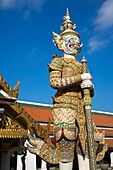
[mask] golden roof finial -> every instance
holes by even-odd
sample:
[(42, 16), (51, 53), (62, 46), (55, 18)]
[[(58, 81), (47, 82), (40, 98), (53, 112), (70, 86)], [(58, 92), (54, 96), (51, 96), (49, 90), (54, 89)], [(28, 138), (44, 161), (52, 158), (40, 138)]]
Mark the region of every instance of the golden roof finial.
[(70, 20), (70, 16), (68, 8), (66, 10), (66, 15), (62, 18), (65, 20), (61, 27), (59, 28), (64, 31), (67, 29), (75, 30), (74, 29), (76, 28), (76, 24), (75, 24)]

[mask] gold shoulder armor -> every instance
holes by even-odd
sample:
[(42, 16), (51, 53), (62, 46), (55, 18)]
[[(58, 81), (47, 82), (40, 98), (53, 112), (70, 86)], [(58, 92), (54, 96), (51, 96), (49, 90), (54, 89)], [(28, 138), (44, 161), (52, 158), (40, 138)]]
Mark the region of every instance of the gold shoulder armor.
[(52, 60), (51, 64), (48, 65), (49, 69), (49, 71), (56, 70), (61, 71), (62, 69), (62, 57), (58, 56), (54, 56)]

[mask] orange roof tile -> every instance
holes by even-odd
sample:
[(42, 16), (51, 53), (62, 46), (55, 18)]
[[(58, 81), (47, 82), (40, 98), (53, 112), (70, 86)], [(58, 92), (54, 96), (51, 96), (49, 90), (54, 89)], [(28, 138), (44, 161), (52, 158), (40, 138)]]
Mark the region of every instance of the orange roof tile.
[(113, 139), (105, 139), (105, 143), (108, 144), (109, 147), (113, 147)]
[(41, 121), (48, 121), (49, 117), (52, 121), (52, 111), (51, 110), (46, 108), (47, 109), (42, 108), (38, 108), (32, 107), (22, 106), (25, 110), (26, 111), (30, 114), (30, 116), (36, 120)]
[(96, 125), (104, 126), (108, 126), (111, 127), (109, 126), (113, 127), (113, 116), (101, 115), (103, 114), (99, 115), (101, 114), (92, 114), (92, 116), (93, 120)]

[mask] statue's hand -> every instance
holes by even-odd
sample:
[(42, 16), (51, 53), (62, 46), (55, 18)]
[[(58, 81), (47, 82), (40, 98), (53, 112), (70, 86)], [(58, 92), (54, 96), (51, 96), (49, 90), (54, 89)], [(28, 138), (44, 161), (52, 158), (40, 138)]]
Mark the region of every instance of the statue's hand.
[(28, 139), (28, 143), (25, 145), (27, 145), (27, 149), (32, 153), (39, 155), (40, 151), (41, 148), (44, 143), (44, 141), (43, 140), (39, 138), (35, 138), (30, 135), (30, 133), (27, 133)]
[(83, 81), (86, 80), (91, 80), (92, 78), (91, 74), (89, 73), (84, 73), (80, 75), (82, 76), (81, 77)]
[(91, 80), (84, 80), (81, 84), (81, 88), (84, 89), (85, 88), (89, 88), (90, 90), (94, 88), (94, 86)]

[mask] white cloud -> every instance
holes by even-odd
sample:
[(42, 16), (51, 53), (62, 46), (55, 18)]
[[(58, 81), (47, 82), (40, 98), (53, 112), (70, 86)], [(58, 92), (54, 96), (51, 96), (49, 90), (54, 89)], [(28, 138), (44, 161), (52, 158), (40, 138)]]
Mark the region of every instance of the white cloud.
[(30, 15), (31, 11), (29, 10), (25, 10), (23, 15), (24, 19), (29, 19), (30, 17)]
[(15, 1), (13, 0), (1, 0), (0, 3), (0, 7), (4, 9), (11, 8), (13, 8), (15, 5)]
[(98, 11), (97, 16), (95, 22), (95, 24), (96, 28), (101, 29), (102, 31), (102, 29), (106, 30), (112, 27), (113, 25), (113, 0), (105, 0), (104, 2)]
[(0, 8), (5, 9), (16, 9), (27, 8), (29, 10), (35, 10), (40, 12), (42, 9), (42, 7), (46, 0), (0, 0)]
[(37, 52), (37, 48), (35, 47), (33, 48), (32, 49), (32, 53), (36, 53)]
[(94, 36), (90, 38), (88, 44), (88, 48), (89, 46), (88, 50), (89, 48), (88, 53), (90, 54), (96, 51), (105, 46), (108, 42), (108, 40), (104, 39), (102, 39), (98, 36)]
[(101, 6), (98, 10), (97, 15), (94, 22), (94, 30), (92, 32), (93, 35), (90, 38), (88, 42), (88, 53), (90, 54), (103, 48), (108, 46), (108, 45), (112, 40), (113, 42), (113, 27), (112, 29), (113, 25), (113, 0), (105, 0)]

